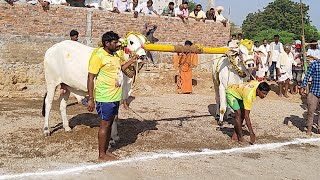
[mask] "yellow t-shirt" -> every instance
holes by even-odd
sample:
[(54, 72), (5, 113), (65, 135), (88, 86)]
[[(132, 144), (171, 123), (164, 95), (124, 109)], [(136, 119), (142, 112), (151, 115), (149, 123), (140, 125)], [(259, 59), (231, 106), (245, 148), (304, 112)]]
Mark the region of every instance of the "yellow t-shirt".
[(94, 51), (92, 56), (89, 61), (89, 65), (88, 70), (89, 73), (96, 74), (95, 89), (95, 100), (98, 102), (112, 102), (121, 101), (122, 87), (116, 87), (116, 81), (117, 83), (119, 77), (119, 73), (121, 73), (121, 65), (125, 62), (119, 58), (120, 57), (116, 54), (118, 53), (110, 54), (103, 49), (104, 48), (99, 48), (96, 52)]
[(244, 108), (244, 109), (249, 110), (251, 110), (252, 104), (253, 102), (256, 98), (256, 91), (260, 83), (258, 81), (252, 80), (253, 81), (243, 83), (241, 84), (236, 84), (228, 86), (227, 90), (226, 92), (230, 94), (236, 98), (240, 100), (243, 100)]

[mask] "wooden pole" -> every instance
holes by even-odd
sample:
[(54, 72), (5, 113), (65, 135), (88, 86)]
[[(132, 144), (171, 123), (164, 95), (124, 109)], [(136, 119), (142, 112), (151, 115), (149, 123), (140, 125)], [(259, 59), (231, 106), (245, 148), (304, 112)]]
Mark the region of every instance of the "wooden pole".
[(306, 75), (308, 64), (307, 66), (306, 50), (305, 36), (304, 21), (303, 7), (302, 0), (300, 0), (300, 8), (302, 28), (302, 51), (303, 55), (304, 67), (304, 72)]

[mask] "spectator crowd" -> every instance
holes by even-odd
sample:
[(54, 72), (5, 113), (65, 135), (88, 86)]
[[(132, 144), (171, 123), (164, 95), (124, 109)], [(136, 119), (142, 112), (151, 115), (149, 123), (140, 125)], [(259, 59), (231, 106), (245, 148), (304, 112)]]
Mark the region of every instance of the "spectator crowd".
[[(216, 9), (211, 8), (206, 12), (203, 11), (201, 4), (197, 4), (195, 8), (190, 12), (188, 11), (189, 5), (188, 1), (182, 1), (182, 4), (181, 4), (175, 8), (174, 2), (169, 2), (167, 6), (163, 8), (163, 12), (158, 12), (154, 9), (152, 0), (149, 0), (145, 2), (139, 2), (139, 0), (85, 0), (83, 5), (87, 8), (94, 8), (102, 10), (110, 11), (114, 13), (125, 13), (123, 12), (132, 13), (136, 19), (139, 15), (151, 15), (162, 16), (175, 17), (180, 19), (184, 22), (187, 22), (189, 18), (197, 21), (201, 21), (205, 22), (207, 20), (211, 21), (220, 22), (226, 26), (227, 20), (222, 14), (223, 8), (222, 6), (217, 6)], [(50, 5), (54, 5), (71, 6), (66, 0), (4, 0), (12, 5), (16, 2), (25, 3), (35, 5), (39, 3), (45, 11), (49, 10)]]
[[(302, 42), (299, 40), (294, 41), (292, 44), (288, 44), (284, 45), (281, 41), (279, 35), (274, 35), (274, 40), (269, 44), (267, 39), (263, 40), (259, 46), (259, 41), (254, 42), (255, 59), (257, 67), (258, 68), (254, 71), (254, 75), (257, 80), (262, 81), (264, 80), (277, 82), (279, 86), (278, 94), (280, 97), (284, 96), (289, 97), (288, 93), (295, 94), (301, 91), (304, 73), (304, 63), (302, 51)], [(320, 50), (318, 46), (318, 42), (315, 40), (311, 40), (307, 45), (306, 57), (307, 61), (306, 67), (310, 66), (314, 61), (320, 59)], [(242, 35), (240, 32), (237, 37), (234, 33), (228, 43), (228, 48), (238, 48), (239, 43), (242, 39)], [(307, 81), (306, 86), (307, 91), (309, 91), (308, 83)], [(259, 55), (262, 53), (264, 55)]]

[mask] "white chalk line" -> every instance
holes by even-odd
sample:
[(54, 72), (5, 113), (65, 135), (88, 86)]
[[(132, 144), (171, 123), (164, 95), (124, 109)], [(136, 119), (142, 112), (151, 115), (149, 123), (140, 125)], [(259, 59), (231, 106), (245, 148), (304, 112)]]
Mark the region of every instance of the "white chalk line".
[(192, 156), (211, 155), (224, 154), (237, 153), (250, 152), (260, 150), (270, 150), (279, 148), (284, 146), (298, 144), (317, 142), (319, 142), (320, 138), (312, 138), (308, 139), (296, 139), (292, 141), (280, 143), (258, 144), (250, 146), (239, 148), (234, 148), (222, 150), (216, 150), (204, 149), (200, 152), (176, 152), (160, 153), (142, 156), (134, 157), (126, 159), (90, 165), (84, 165), (76, 167), (60, 170), (49, 171), (41, 172), (33, 172), (17, 174), (3, 175), (0, 176), (0, 179), (8, 179), (17, 178), (41, 176), (45, 176), (60, 175), (69, 173), (73, 173), (91, 170), (96, 170), (100, 168), (128, 163), (143, 161), (152, 160), (162, 158), (176, 158)]

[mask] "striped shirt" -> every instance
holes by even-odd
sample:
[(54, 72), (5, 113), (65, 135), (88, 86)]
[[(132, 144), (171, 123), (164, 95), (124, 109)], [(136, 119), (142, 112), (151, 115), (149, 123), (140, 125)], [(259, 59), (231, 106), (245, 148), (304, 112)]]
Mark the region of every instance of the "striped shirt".
[(305, 77), (302, 83), (302, 86), (305, 90), (311, 76), (312, 78), (311, 87), (309, 92), (318, 97), (320, 97), (320, 61), (318, 60), (310, 64), (310, 66), (309, 66)]

